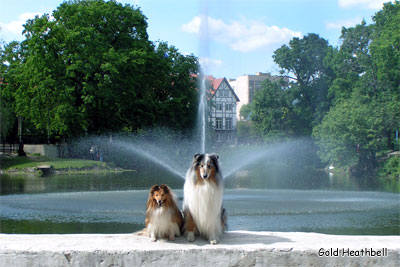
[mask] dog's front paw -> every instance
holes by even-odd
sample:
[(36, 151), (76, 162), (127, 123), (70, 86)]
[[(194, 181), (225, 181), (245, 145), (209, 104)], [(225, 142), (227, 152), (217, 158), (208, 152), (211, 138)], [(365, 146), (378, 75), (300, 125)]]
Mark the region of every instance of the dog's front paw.
[(213, 245), (217, 244), (218, 242), (218, 241), (214, 239), (215, 240), (210, 240), (210, 244)]
[(189, 232), (187, 235), (187, 239), (189, 242), (193, 242), (195, 239), (194, 232)]
[(152, 233), (150, 239), (153, 243), (154, 242), (156, 241), (156, 235), (155, 237), (154, 233)]
[(174, 234), (170, 234), (169, 237), (169, 238), (170, 241), (174, 241), (175, 237), (175, 235)]

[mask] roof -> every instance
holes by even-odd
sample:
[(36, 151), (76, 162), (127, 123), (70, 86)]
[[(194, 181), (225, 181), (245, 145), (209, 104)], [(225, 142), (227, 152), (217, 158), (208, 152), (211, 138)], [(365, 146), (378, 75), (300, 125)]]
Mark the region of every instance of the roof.
[(211, 98), (214, 97), (214, 96), (219, 88), (222, 82), (225, 81), (225, 82), (230, 90), (236, 99), (236, 101), (240, 101), (238, 97), (234, 91), (225, 77), (223, 78), (217, 78), (217, 79), (210, 75), (209, 75), (205, 77), (207, 78), (206, 79), (210, 81), (212, 85), (211, 94), (212, 95)]

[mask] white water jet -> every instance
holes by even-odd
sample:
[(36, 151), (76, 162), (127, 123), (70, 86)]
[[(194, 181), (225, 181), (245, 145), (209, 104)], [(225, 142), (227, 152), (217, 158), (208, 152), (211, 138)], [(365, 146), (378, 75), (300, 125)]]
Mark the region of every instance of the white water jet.
[[(117, 144), (126, 149), (138, 155), (148, 159), (153, 162), (169, 171), (183, 179), (185, 179), (185, 172), (183, 171), (179, 171), (180, 168), (177, 166), (175, 161), (171, 159), (169, 161), (161, 159), (161, 157), (158, 157), (148, 152), (134, 144), (126, 142), (118, 141), (116, 141)], [(166, 153), (168, 156), (168, 152), (163, 152)]]
[(278, 156), (282, 158), (286, 155), (290, 153), (290, 148), (298, 143), (295, 141), (291, 142), (282, 143), (271, 145), (268, 147), (260, 147), (258, 151), (253, 150), (247, 151), (239, 151), (230, 154), (228, 160), (229, 164), (222, 164), (226, 172), (224, 172), (224, 179), (227, 178), (238, 171), (246, 166), (250, 165), (250, 164), (259, 162), (260, 160)]
[(200, 118), (199, 122), (201, 125), (200, 140), (201, 138), (201, 153), (205, 154), (206, 146), (206, 105), (207, 107), (206, 98), (206, 92), (205, 77), (203, 74), (200, 83), (200, 92), (199, 113)]

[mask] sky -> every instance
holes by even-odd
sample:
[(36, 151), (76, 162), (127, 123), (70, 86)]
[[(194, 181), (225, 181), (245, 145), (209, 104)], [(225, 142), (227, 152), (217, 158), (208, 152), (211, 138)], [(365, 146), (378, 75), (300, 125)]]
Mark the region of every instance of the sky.
[[(121, 3), (127, 4), (140, 9), (147, 18), (149, 39), (154, 42), (163, 41), (174, 46), (183, 54), (193, 54), (199, 58), (205, 72), (218, 78), (223, 77), (234, 79), (239, 76), (259, 72), (279, 73), (279, 68), (273, 61), (272, 55), (274, 51), (295, 37), (301, 38), (308, 33), (315, 33), (324, 38), (333, 46), (339, 46), (342, 26), (352, 27), (364, 20), (370, 24), (375, 13), (383, 7), (384, 0), (117, 0)], [(64, 0), (0, 0), (0, 41), (7, 43), (14, 40), (21, 41), (25, 38), (22, 35), (23, 25), (27, 20), (46, 13), (51, 14)]]

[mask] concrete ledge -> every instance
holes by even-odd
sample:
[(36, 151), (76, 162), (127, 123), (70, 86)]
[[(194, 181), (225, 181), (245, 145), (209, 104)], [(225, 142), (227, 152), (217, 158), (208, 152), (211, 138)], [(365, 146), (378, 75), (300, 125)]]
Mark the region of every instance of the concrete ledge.
[[(400, 266), (400, 236), (341, 236), (310, 233), (233, 231), (224, 234), (219, 245), (211, 245), (198, 237), (194, 243), (189, 243), (182, 237), (172, 242), (162, 240), (154, 243), (150, 241), (147, 237), (130, 234), (104, 235), (97, 234), (65, 235), (14, 235), (0, 234), (0, 266), (146, 266), (273, 266)], [(368, 255), (358, 256), (318, 256), (321, 248), (329, 252), (343, 249), (360, 253), (362, 249), (380, 251), (387, 248), (387, 256), (372, 256)]]

